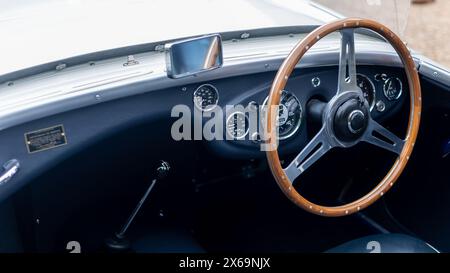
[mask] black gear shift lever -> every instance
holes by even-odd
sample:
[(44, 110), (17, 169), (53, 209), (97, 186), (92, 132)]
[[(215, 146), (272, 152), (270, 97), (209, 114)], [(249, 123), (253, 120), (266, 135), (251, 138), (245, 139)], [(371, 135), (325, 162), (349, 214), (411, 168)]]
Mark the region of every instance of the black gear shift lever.
[(166, 162), (161, 160), (156, 170), (156, 178), (152, 180), (150, 185), (145, 193), (121, 229), (118, 233), (115, 233), (114, 237), (106, 240), (106, 244), (109, 250), (114, 251), (127, 251), (130, 247), (130, 242), (126, 238), (125, 234), (135, 217), (137, 215), (148, 196), (157, 182), (165, 178), (168, 174), (170, 169), (170, 165)]

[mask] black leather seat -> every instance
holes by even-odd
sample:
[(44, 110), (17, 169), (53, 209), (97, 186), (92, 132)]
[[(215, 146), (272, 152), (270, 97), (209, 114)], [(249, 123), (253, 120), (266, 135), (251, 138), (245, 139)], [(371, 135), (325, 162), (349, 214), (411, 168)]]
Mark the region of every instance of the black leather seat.
[(338, 246), (327, 251), (327, 253), (438, 253), (440, 252), (427, 243), (419, 239), (403, 234), (380, 234), (376, 235), (368, 236), (353, 240)]
[(139, 253), (204, 253), (205, 251), (195, 239), (190, 231), (179, 227), (167, 226), (163, 227), (151, 228), (142, 236), (138, 236), (133, 242), (132, 247), (132, 251)]
[[(440, 252), (427, 243), (419, 239), (403, 234), (379, 234), (364, 237), (353, 240), (326, 251), (328, 253), (438, 253)], [(206, 252), (194, 238), (191, 232), (183, 228), (170, 226), (147, 229), (143, 236), (139, 236), (133, 240), (132, 248), (134, 252), (147, 253), (204, 253)]]

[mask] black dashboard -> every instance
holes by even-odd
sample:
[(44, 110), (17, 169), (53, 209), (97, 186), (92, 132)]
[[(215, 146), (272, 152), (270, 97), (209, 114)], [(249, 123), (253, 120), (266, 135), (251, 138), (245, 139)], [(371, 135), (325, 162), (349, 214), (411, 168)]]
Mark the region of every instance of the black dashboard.
[[(176, 141), (171, 136), (171, 129), (177, 118), (170, 115), (172, 108), (177, 105), (185, 105), (193, 110), (198, 108), (195, 96), (204, 93), (214, 103), (221, 107), (228, 105), (251, 105), (259, 107), (264, 103), (275, 75), (274, 71), (238, 76), (202, 82), (198, 82), (149, 92), (97, 104), (38, 119), (9, 128), (0, 132), (1, 141), (10, 145), (1, 148), (0, 159), (3, 163), (16, 158), (20, 163), (21, 169), (10, 182), (3, 185), (0, 194), (0, 199), (5, 198), (15, 191), (64, 160), (93, 147), (111, 137), (118, 134), (127, 135), (127, 141), (108, 147), (108, 150), (121, 149), (129, 149), (130, 145), (134, 145), (140, 149), (149, 149), (149, 157), (164, 158), (172, 161), (174, 165), (190, 167), (186, 159), (191, 157), (195, 145), (202, 145), (207, 152), (226, 159), (241, 159), (245, 160), (264, 157), (265, 153), (260, 150), (260, 143), (244, 131), (244, 137), (238, 140), (192, 141)], [(292, 124), (298, 119), (299, 124), (289, 127), (287, 137), (280, 142), (279, 153), (291, 153), (300, 151), (311, 136), (311, 125), (308, 121), (308, 103), (313, 99), (328, 101), (336, 91), (338, 73), (336, 65), (323, 67), (297, 69), (290, 77), (286, 90), (292, 97), (286, 100), (296, 110), (295, 119), (291, 119)], [(374, 107), (372, 111), (373, 118), (379, 120), (388, 119), (400, 111), (408, 93), (404, 72), (401, 68), (392, 68), (381, 66), (358, 66), (357, 71), (367, 82), (369, 94), (373, 83)], [(32, 153), (28, 149), (23, 135), (54, 126), (62, 126), (66, 140), (65, 145)], [(389, 87), (389, 80), (398, 78), (403, 84), (403, 91), (394, 99), (389, 99), (383, 90)], [(206, 84), (217, 91), (217, 98), (207, 90), (195, 91)], [(146, 123), (145, 131), (136, 132), (132, 129)], [(223, 134), (227, 134), (226, 120), (224, 120)]]
[[(195, 92), (199, 87), (210, 86), (217, 94), (211, 97), (217, 98), (217, 106), (225, 108), (229, 105), (243, 105), (248, 112), (243, 113), (239, 110), (229, 112), (224, 124), (223, 137), (228, 141), (211, 141), (205, 142), (210, 150), (224, 157), (240, 158), (264, 156), (260, 149), (262, 141), (260, 134), (263, 130), (256, 131), (247, 128), (248, 121), (242, 125), (245, 129), (236, 133), (236, 124), (243, 120), (233, 116), (235, 112), (247, 119), (252, 109), (258, 109), (259, 127), (264, 126), (264, 113), (265, 104), (273, 78), (276, 76), (273, 72), (260, 74), (226, 79), (189, 86), (189, 90), (193, 90), (193, 99), (195, 105)], [(297, 70), (291, 75), (282, 96), (279, 117), (279, 124), (280, 153), (287, 153), (300, 150), (307, 142), (310, 130), (313, 125), (308, 122), (311, 118), (309, 103), (313, 100), (327, 102), (335, 95), (337, 86), (337, 67), (323, 67), (313, 69)], [(408, 88), (404, 71), (400, 69), (377, 66), (358, 66), (358, 83), (371, 107), (371, 114), (374, 119), (382, 121), (396, 114), (401, 108), (407, 98)], [(213, 107), (209, 104), (208, 111)]]

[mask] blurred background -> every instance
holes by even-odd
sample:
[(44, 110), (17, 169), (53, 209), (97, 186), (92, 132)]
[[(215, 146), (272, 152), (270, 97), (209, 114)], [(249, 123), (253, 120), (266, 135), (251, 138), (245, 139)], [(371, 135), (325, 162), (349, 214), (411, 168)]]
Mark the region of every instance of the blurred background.
[(450, 69), (450, 0), (312, 0), (345, 16), (352, 17), (360, 17), (373, 19), (386, 25), (399, 35), (410, 47), (429, 58)]
[(404, 36), (409, 45), (415, 50), (443, 65), (450, 69), (450, 0), (414, 0), (412, 3)]
[[(386, 25), (394, 31), (415, 50), (449, 69), (450, 65), (450, 0), (302, 0), (316, 2), (345, 16), (352, 17), (360, 17), (373, 19)], [(84, 2), (93, 2), (86, 0), (0, 0), (0, 22), (13, 21), (7, 16), (2, 19), (2, 13), (9, 12), (15, 14), (12, 18), (23, 16), (25, 14), (37, 15), (24, 8), (37, 3), (60, 3), (63, 7), (64, 2), (76, 8), (80, 8)], [(118, 35), (101, 35), (96, 33), (91, 39), (100, 38), (105, 48), (114, 47), (118, 38)], [(44, 18), (38, 21), (45, 22), (52, 26), (66, 19), (63, 13), (50, 18)], [(142, 33), (138, 30), (133, 30), (142, 43), (148, 40), (148, 33)], [(36, 41), (41, 38), (42, 33), (35, 33), (31, 31), (26, 33), (27, 36), (35, 37)], [(104, 15), (116, 16), (114, 12), (121, 13), (121, 9), (110, 9)], [(294, 3), (301, 0), (265, 0), (275, 2)], [(126, 20), (140, 20), (139, 16), (134, 13), (138, 12), (130, 7), (134, 15)], [(135, 4), (147, 0), (127, 0)], [(97, 1), (99, 6), (103, 5), (109, 0)], [(248, 0), (250, 5), (261, 0)], [(3, 63), (9, 57), (7, 53), (2, 59)], [(46, 32), (55, 31), (49, 26)], [(84, 19), (89, 19), (89, 15), (82, 15)], [(77, 30), (75, 24), (70, 30)], [(46, 9), (46, 5), (40, 5), (42, 9)], [(24, 44), (24, 51), (29, 45)], [(225, 0), (209, 0), (213, 2)], [(16, 58), (12, 55), (10, 56), (17, 62)], [(6, 34), (10, 29), (5, 29)], [(178, 0), (182, 3), (187, 1)], [(100, 20), (99, 25), (104, 22)], [(7, 49), (2, 51), (9, 52)], [(176, 0), (167, 0), (171, 2)]]

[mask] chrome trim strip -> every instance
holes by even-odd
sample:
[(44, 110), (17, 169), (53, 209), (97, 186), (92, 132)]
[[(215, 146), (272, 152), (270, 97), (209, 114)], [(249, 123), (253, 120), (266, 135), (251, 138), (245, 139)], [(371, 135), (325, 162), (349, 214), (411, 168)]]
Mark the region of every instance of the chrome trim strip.
[[(93, 65), (89, 63), (66, 68), (60, 71), (53, 71), (18, 80), (0, 85), (0, 130), (44, 117), (112, 100), (162, 89), (241, 75), (276, 71), (293, 46), (304, 34), (252, 38), (235, 42), (230, 41), (224, 42), (224, 64), (222, 68), (192, 77), (174, 80), (167, 77), (164, 69), (165, 65), (163, 53), (155, 51), (134, 55), (139, 64), (132, 66), (124, 67), (127, 56), (97, 62)], [(385, 65), (398, 67), (402, 66), (400, 59), (389, 45), (376, 39), (361, 37), (357, 43), (358, 50), (357, 57), (358, 65)], [(306, 54), (296, 68), (305, 68), (337, 65), (339, 60), (339, 35), (329, 37), (320, 42)]]
[(0, 176), (0, 186), (6, 183), (18, 172), (20, 168), (20, 164), (18, 160), (16, 159), (11, 159), (3, 165), (3, 171)]
[(420, 56), (419, 71), (419, 73), (428, 78), (432, 80), (440, 83), (450, 88), (450, 71), (444, 67), (440, 66), (426, 57)]

